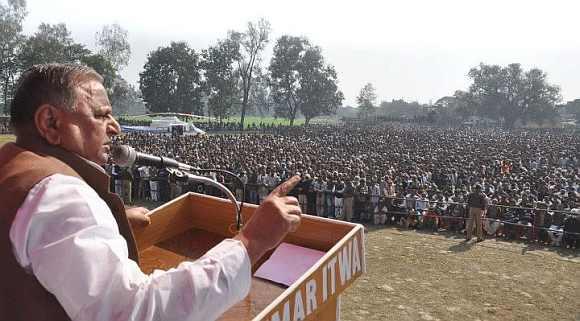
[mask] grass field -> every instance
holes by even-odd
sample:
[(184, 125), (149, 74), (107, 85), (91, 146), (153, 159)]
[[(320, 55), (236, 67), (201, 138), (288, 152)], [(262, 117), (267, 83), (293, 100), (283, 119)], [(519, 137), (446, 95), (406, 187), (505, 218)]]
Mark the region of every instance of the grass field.
[(10, 142), (15, 140), (15, 136), (11, 135), (0, 135), (0, 146), (7, 142)]
[(341, 321), (424, 320), (428, 321), (493, 320), (580, 320), (580, 258), (577, 252), (556, 252), (552, 249), (539, 249), (524, 244), (490, 240), (475, 244), (463, 243), (461, 239), (445, 235), (436, 235), (391, 228), (369, 230), (366, 243), (367, 259), (367, 273), (342, 295)]

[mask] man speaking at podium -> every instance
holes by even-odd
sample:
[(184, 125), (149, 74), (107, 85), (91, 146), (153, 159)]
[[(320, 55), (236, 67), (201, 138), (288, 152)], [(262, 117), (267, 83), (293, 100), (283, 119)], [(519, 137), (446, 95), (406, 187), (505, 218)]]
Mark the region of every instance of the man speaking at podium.
[(183, 262), (177, 268), (145, 275), (139, 268), (137, 250), (130, 226), (135, 221), (146, 222), (148, 218), (139, 210), (127, 213), (120, 199), (108, 191), (108, 178), (100, 166), (109, 158), (111, 137), (120, 133), (120, 127), (112, 115), (112, 110), (100, 75), (90, 68), (74, 65), (49, 64), (35, 66), (23, 73), (17, 85), (10, 109), (11, 121), (17, 137), (16, 142), (5, 144), (0, 150), (0, 254), (3, 262), (0, 266), (0, 320), (18, 321), (23, 320), (214, 320), (248, 293), (251, 281), (251, 265), (280, 242), (288, 232), (298, 228), (301, 213), (297, 199), (285, 195), (300, 179), (294, 177), (282, 184), (269, 195), (238, 235), (221, 243), (194, 262)]

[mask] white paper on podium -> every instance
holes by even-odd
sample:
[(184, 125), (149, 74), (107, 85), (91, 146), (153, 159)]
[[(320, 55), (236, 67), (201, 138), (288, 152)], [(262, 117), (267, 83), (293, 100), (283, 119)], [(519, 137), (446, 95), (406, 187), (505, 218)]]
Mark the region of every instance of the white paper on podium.
[(327, 253), (320, 251), (307, 248), (287, 243), (281, 243), (268, 260), (261, 265), (259, 269), (255, 272), (255, 276), (288, 286), (292, 284), (320, 259)]

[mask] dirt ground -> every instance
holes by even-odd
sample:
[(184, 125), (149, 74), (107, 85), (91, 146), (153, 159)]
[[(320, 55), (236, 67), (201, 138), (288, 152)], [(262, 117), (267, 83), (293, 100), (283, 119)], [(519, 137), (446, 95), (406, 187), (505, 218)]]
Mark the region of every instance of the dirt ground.
[(563, 320), (580, 321), (580, 251), (558, 250), (551, 248), (541, 248), (522, 243), (489, 240), (479, 243), (463, 243), (459, 235), (443, 234), (431, 234), (394, 228), (370, 229), (366, 240), (367, 274), (358, 279), (353, 286), (345, 291), (342, 300), (341, 321), (408, 320), (444, 321), (451, 320)]

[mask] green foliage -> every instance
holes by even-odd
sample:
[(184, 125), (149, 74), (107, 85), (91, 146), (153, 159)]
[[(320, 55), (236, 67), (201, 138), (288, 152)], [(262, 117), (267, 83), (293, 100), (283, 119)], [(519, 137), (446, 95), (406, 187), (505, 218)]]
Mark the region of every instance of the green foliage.
[(289, 36), (285, 35), (278, 39), (275, 46), (269, 69), (270, 73), (270, 83), (273, 99), (276, 104), (276, 114), (289, 119), (292, 125), (299, 111), (304, 115), (307, 124), (312, 118), (322, 115), (327, 115), (335, 113), (337, 107), (341, 105), (344, 95), (338, 90), (336, 72), (333, 66), (325, 64), (320, 48), (311, 45), (306, 38)]
[(248, 22), (248, 29), (244, 32), (229, 31), (228, 39), (237, 46), (239, 54), (237, 57), (237, 69), (241, 82), (240, 86), (242, 95), (241, 115), (240, 128), (244, 128), (245, 117), (249, 102), (251, 90), (253, 86), (254, 74), (255, 68), (259, 65), (260, 59), (260, 55), (269, 41), (270, 27), (270, 23), (266, 20), (262, 18), (256, 23), (252, 22)]
[(138, 91), (122, 77), (115, 78), (111, 93), (109, 95), (113, 111), (116, 115), (122, 115), (139, 114), (144, 113), (146, 109)]
[(260, 68), (256, 68), (253, 84), (250, 94), (248, 107), (252, 106), (256, 108), (253, 110), (248, 110), (248, 112), (254, 112), (254, 114), (263, 117), (269, 116), (271, 114), (271, 110), (275, 103), (272, 96), (271, 91), (269, 87), (268, 80), (268, 76), (264, 74)]
[(169, 47), (161, 47), (149, 54), (144, 69), (140, 74), (140, 89), (147, 108), (151, 112), (180, 112), (187, 113), (202, 114), (202, 110), (201, 95), (202, 93), (199, 58), (197, 53), (184, 42), (172, 42)]
[(564, 108), (564, 111), (575, 116), (576, 121), (580, 124), (580, 99), (575, 99), (575, 100), (567, 102), (567, 103), (560, 107)]
[(25, 38), (22, 32), (22, 23), (26, 15), (25, 4), (24, 0), (12, 0), (6, 5), (0, 3), (0, 93), (1, 97), (0, 102), (0, 110), (7, 113), (16, 76), (18, 72), (18, 53)]
[(24, 70), (36, 64), (49, 63), (79, 63), (83, 57), (91, 54), (89, 50), (84, 47), (84, 45), (75, 43), (72, 38), (65, 24), (62, 23), (53, 25), (41, 23), (38, 28), (37, 32), (26, 40), (19, 57), (19, 62)]
[(532, 121), (541, 124), (547, 121), (553, 121), (557, 116), (555, 106), (561, 99), (559, 87), (547, 84), (547, 74), (536, 68), (524, 71), (519, 64), (511, 64), (506, 67), (495, 65), (487, 65), (482, 63), (477, 67), (471, 69), (467, 75), (474, 81), (469, 88), (469, 92), (461, 97), (464, 104), (462, 108), (469, 110), (475, 115), (502, 121), (506, 127), (513, 127), (517, 120), (524, 122)]
[(110, 95), (112, 92), (114, 82), (117, 76), (115, 68), (107, 58), (99, 54), (91, 54), (80, 58), (80, 62), (92, 68), (100, 74), (104, 78), (103, 85), (107, 90)]
[(377, 97), (375, 91), (375, 89), (371, 83), (367, 83), (361, 90), (357, 97), (357, 101), (360, 115), (364, 118), (368, 118), (372, 114), (375, 112), (375, 104)]
[(215, 46), (209, 48), (202, 53), (203, 61), (201, 64), (205, 72), (205, 83), (204, 90), (208, 98), (208, 113), (220, 119), (221, 120), (231, 115), (234, 106), (240, 103), (238, 83), (238, 74), (234, 69), (234, 61), (238, 60), (240, 56), (238, 44), (228, 39), (221, 41)]
[(388, 117), (399, 118), (407, 118), (409, 119), (418, 116), (423, 112), (424, 106), (423, 106), (417, 102), (408, 102), (402, 99), (397, 100), (394, 99), (390, 102), (382, 101), (377, 110), (377, 113)]
[(117, 23), (110, 25), (105, 25), (100, 32), (97, 32), (95, 36), (99, 54), (109, 60), (116, 72), (127, 66), (131, 56), (131, 49), (128, 40), (128, 32)]

